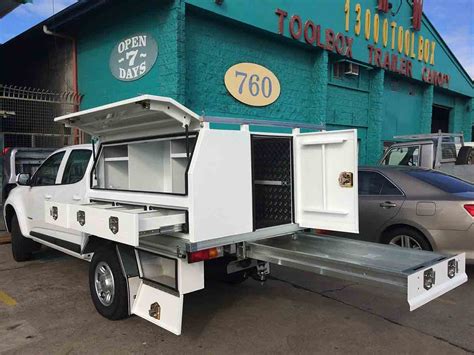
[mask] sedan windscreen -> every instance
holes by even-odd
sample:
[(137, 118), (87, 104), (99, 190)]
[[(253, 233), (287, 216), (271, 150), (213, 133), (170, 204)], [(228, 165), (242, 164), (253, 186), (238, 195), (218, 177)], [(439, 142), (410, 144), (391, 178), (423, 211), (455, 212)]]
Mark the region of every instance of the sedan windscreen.
[(417, 179), (429, 184), (446, 192), (456, 194), (454, 193), (459, 193), (474, 192), (474, 185), (465, 181), (449, 175), (440, 172), (434, 171), (408, 171), (405, 173)]

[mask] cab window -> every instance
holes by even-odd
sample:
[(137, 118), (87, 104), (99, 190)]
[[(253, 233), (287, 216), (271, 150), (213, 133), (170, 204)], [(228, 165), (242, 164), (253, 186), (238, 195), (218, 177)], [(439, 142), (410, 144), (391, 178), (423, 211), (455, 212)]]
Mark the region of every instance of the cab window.
[(42, 186), (55, 185), (57, 176), (61, 162), (64, 156), (65, 152), (63, 151), (53, 155), (46, 160), (40, 167), (37, 171), (32, 180), (32, 186)]
[(81, 181), (84, 175), (88, 165), (92, 152), (89, 150), (73, 150), (70, 154), (67, 162), (65, 168), (62, 179), (62, 184), (73, 184)]
[(414, 166), (419, 166), (419, 162), (420, 158), (419, 152), (420, 150), (418, 145), (416, 146), (412, 146), (393, 148), (390, 149), (383, 162), (383, 165), (393, 165)]

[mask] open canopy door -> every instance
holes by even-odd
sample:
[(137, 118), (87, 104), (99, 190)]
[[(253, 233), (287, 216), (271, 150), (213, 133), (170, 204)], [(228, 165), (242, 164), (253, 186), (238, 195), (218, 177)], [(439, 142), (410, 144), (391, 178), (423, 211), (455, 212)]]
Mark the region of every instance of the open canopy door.
[(294, 134), (295, 197), (295, 220), (302, 228), (313, 228), (354, 233), (358, 233), (358, 222), (357, 145), (357, 130)]
[(141, 96), (70, 114), (56, 118), (55, 121), (63, 123), (71, 127), (76, 127), (93, 136), (101, 137), (103, 141), (111, 139), (140, 137), (182, 132), (187, 125), (190, 131), (199, 129), (199, 115), (188, 109), (171, 98), (148, 95)]

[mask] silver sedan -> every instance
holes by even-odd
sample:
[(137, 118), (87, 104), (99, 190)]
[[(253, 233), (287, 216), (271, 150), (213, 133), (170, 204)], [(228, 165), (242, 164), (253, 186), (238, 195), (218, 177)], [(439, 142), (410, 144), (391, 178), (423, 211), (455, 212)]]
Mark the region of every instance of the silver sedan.
[(356, 238), (370, 241), (379, 242), (407, 248), (430, 250), (455, 254), (465, 252), (467, 263), (474, 263), (474, 185), (441, 172), (427, 169), (404, 167), (368, 167), (359, 169), (359, 203), (360, 233)]

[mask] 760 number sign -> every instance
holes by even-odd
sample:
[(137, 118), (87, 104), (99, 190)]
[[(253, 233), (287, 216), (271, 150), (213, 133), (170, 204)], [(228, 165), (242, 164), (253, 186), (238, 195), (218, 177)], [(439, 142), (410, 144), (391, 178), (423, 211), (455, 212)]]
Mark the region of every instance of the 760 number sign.
[(225, 84), (227, 89), (232, 96), (238, 100), (250, 106), (266, 106), (276, 101), (280, 94), (280, 84), (276, 76), (271, 71), (264, 67), (253, 63), (241, 63), (233, 66), (226, 72), (225, 79)]

